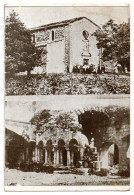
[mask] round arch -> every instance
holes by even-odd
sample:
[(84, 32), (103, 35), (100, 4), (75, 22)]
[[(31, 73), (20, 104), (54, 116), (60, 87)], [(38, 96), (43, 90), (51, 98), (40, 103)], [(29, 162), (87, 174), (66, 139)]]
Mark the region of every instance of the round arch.
[(35, 158), (35, 152), (36, 142), (34, 141), (30, 141), (29, 144), (29, 160), (30, 162), (34, 162)]
[(65, 148), (65, 143), (63, 139), (60, 139), (58, 142), (59, 156), (59, 164), (66, 166), (67, 166), (67, 152)]
[(70, 155), (71, 159), (69, 160), (71, 160), (71, 164), (72, 166), (76, 166), (77, 163), (80, 159), (80, 152), (78, 148), (79, 148), (78, 143), (79, 142), (75, 139), (71, 139), (69, 143)]
[(102, 168), (109, 168), (107, 167), (119, 164), (119, 149), (117, 144), (111, 142), (107, 142), (109, 143), (106, 143), (102, 146), (100, 155), (100, 159), (102, 162)]
[(44, 145), (42, 139), (40, 142), (39, 140), (38, 147), (38, 156), (39, 162), (43, 163), (44, 161), (44, 156), (43, 147)]
[(53, 149), (52, 140), (51, 139), (46, 142), (47, 156), (47, 162), (50, 164), (52, 164), (54, 159), (54, 153)]

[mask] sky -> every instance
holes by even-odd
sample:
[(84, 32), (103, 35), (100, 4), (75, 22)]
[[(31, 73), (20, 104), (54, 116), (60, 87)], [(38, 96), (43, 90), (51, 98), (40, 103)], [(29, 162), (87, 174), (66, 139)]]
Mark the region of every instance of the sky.
[(64, 7), (37, 7), (29, 7), (31, 6), (24, 7), (20, 6), (16, 7), (7, 7), (9, 6), (5, 7), (5, 17), (9, 16), (9, 12), (13, 10), (17, 12), (18, 13), (21, 20), (25, 25), (27, 28), (31, 28), (51, 23), (69, 19), (77, 17), (87, 17), (100, 26), (105, 23), (110, 19), (113, 19), (118, 24), (122, 23), (127, 21), (130, 16), (130, 11), (129, 7), (125, 6), (120, 7), (114, 6), (109, 6), (105, 7), (103, 6), (81, 7), (83, 6), (75, 7)]

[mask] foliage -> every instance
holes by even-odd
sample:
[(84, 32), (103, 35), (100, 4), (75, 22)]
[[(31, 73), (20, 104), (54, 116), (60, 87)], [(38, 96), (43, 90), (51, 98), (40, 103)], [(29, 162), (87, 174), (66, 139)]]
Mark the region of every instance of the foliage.
[(121, 128), (122, 124), (129, 124), (130, 116), (130, 112), (128, 108), (115, 106), (113, 107), (110, 106), (103, 108), (96, 107), (90, 110), (85, 112), (79, 116), (79, 120), (80, 124), (82, 124), (84, 134), (89, 138), (89, 140), (93, 137), (97, 138), (95, 139), (96, 143), (102, 141), (103, 143), (104, 139), (104, 135), (106, 134), (107, 128), (111, 126), (116, 128), (117, 132)]
[(11, 75), (12, 75), (15, 73), (21, 72), (28, 71), (28, 73), (36, 66), (41, 65), (41, 57), (42, 49), (39, 49), (35, 47), (35, 43), (32, 42), (31, 37), (30, 31), (26, 29), (26, 28), (22, 22), (20, 20), (17, 13), (13, 11), (12, 11), (9, 16), (9, 17), (6, 18), (5, 23), (5, 66), (5, 71)]
[(38, 113), (33, 117), (32, 118), (30, 121), (33, 126), (34, 124), (37, 128), (37, 130), (39, 130), (43, 124), (47, 124), (49, 121), (51, 117), (50, 111), (48, 110), (44, 110)]
[(93, 152), (93, 150), (88, 146), (87, 145), (84, 151), (83, 159), (83, 163), (84, 167), (90, 167), (91, 169), (92, 172), (93, 170), (93, 161), (96, 161), (98, 157), (97, 153)]
[(56, 111), (44, 110), (39, 113), (38, 113), (30, 120), (31, 124), (36, 125), (37, 129), (37, 131), (41, 131), (40, 130), (44, 131), (43, 126), (45, 126), (45, 129), (53, 130), (58, 129), (69, 129), (74, 131), (79, 130), (81, 129), (81, 125), (75, 121), (74, 114), (73, 112), (66, 112)]
[(123, 23), (118, 25), (111, 19), (99, 29), (94, 32), (93, 34), (96, 38), (98, 42), (97, 45), (98, 49), (103, 48), (103, 53), (102, 60), (104, 61), (111, 60), (118, 63), (122, 65), (123, 69), (125, 68), (125, 65), (129, 71), (130, 69), (130, 20), (127, 21), (129, 22)]
[(69, 128), (74, 131), (79, 130), (81, 130), (81, 126), (80, 125), (74, 117), (74, 113), (72, 112), (68, 112), (68, 113), (66, 112), (61, 114), (57, 117), (56, 121), (56, 125), (57, 123), (58, 128), (67, 129)]
[(68, 94), (66, 95), (91, 94), (130, 94), (130, 76), (128, 75), (122, 75), (106, 74), (102, 75), (96, 74), (92, 75), (86, 74), (81, 75), (79, 74), (72, 74), (74, 75), (68, 74), (62, 74), (56, 75), (51, 74), (47, 75), (32, 75), (29, 77), (22, 75), (24, 76), (17, 76), (14, 78), (7, 78), (6, 76), (6, 95), (49, 95), (54, 94), (59, 95)]

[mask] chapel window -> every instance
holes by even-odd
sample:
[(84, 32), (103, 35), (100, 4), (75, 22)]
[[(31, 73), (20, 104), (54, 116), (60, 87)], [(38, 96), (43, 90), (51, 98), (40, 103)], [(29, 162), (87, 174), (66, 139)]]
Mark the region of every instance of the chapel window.
[(55, 33), (56, 32), (52, 31), (52, 41), (54, 41)]
[(33, 33), (32, 38), (33, 43), (35, 43), (35, 33), (34, 35)]

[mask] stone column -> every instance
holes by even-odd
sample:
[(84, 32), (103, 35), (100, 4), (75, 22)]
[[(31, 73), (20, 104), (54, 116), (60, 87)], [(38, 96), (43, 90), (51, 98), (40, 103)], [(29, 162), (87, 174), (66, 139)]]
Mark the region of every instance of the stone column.
[(56, 164), (59, 165), (59, 150), (57, 148), (57, 155)]
[(75, 165), (74, 164), (74, 153), (75, 152), (71, 151), (71, 166)]
[(35, 146), (35, 162), (37, 162), (37, 146)]
[(39, 148), (37, 146), (37, 162), (39, 162), (40, 161), (39, 156)]
[(54, 150), (54, 165), (56, 165), (56, 160), (57, 162), (56, 156), (57, 158), (57, 152), (55, 147)]
[(40, 152), (41, 160), (42, 164), (44, 159), (43, 158), (43, 148), (40, 148)]
[(48, 161), (48, 156), (47, 149), (45, 149), (45, 162), (47, 165)]
[(67, 149), (67, 166), (70, 166), (70, 151), (71, 150)]
[(32, 162), (35, 162), (35, 148), (33, 148), (32, 151)]
[(84, 152), (84, 148), (82, 146), (79, 151), (80, 151), (80, 162), (82, 160)]

